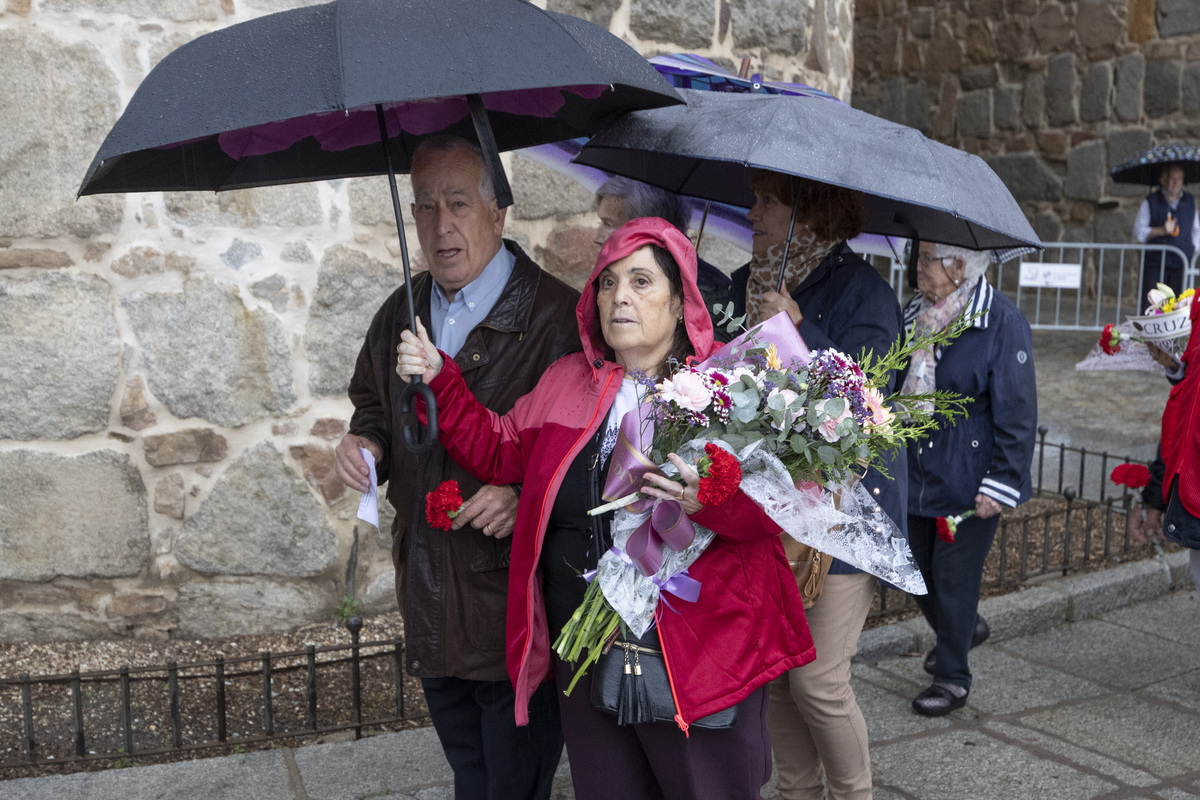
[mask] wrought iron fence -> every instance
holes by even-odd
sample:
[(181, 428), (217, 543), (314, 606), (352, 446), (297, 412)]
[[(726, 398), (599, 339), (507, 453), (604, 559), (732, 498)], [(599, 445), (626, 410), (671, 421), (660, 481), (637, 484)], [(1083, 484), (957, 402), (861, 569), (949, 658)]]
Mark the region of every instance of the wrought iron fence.
[[(0, 679), (0, 768), (95, 760), (131, 761), (137, 757), (253, 744), (351, 730), (357, 739), (367, 729), (426, 722), (423, 698), (405, 695), (404, 642), (400, 639), (360, 642), (361, 619), (353, 616), (347, 623), (350, 642), (341, 646), (309, 647), (305, 650), (180, 664), (44, 676)], [(1152, 554), (1151, 546), (1132, 542), (1124, 524), (1135, 498), (1106, 485), (1107, 472), (1118, 463), (1138, 460), (1045, 442), (1046, 429), (1042, 426), (1033, 466), (1037, 499), (1003, 515), (985, 572), (985, 588), (1013, 587), (1038, 576), (1061, 574)], [(887, 615), (913, 605), (909, 596), (882, 587), (872, 616)]]

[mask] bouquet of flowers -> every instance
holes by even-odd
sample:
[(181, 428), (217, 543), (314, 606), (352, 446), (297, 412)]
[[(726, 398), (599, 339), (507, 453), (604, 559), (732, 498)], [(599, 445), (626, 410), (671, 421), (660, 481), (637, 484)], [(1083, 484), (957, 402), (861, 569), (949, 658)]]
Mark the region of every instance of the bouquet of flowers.
[[(792, 537), (916, 594), (927, 591), (904, 538), (857, 479), (867, 466), (881, 467), (885, 456), (901, 444), (927, 434), (943, 420), (963, 414), (966, 400), (945, 392), (917, 396), (883, 395), (890, 372), (903, 366), (913, 351), (949, 342), (972, 322), (968, 318), (939, 332), (898, 342), (885, 355), (857, 360), (835, 350), (809, 351), (785, 314), (780, 314), (730, 343), (705, 362), (680, 365), (668, 380), (643, 379), (648, 401), (624, 417), (602, 496), (610, 502), (588, 513), (617, 512), (611, 524), (614, 547), (600, 559), (582, 603), (553, 646), (562, 658), (574, 662), (587, 652), (575, 675), (576, 681), (621, 628), (641, 637), (651, 626), (662, 590), (694, 602), (701, 587), (687, 572), (715, 535), (686, 517), (677, 503), (654, 500), (636, 491), (650, 470), (675, 478), (678, 473), (665, 456), (673, 452), (699, 467), (702, 496), (710, 485), (728, 494), (740, 488)], [(731, 462), (740, 466), (740, 485), (729, 478), (734, 472), (717, 467)]]
[(1190, 306), (1196, 293), (1190, 288), (1177, 295), (1168, 285), (1160, 283), (1148, 295), (1149, 305), (1144, 315), (1129, 317), (1127, 324), (1121, 327), (1133, 329), (1133, 333), (1121, 329), (1114, 323), (1107, 324), (1101, 334), (1099, 344), (1104, 353), (1111, 356), (1121, 353), (1121, 342), (1143, 343), (1158, 347), (1171, 355), (1179, 356), (1190, 332)]

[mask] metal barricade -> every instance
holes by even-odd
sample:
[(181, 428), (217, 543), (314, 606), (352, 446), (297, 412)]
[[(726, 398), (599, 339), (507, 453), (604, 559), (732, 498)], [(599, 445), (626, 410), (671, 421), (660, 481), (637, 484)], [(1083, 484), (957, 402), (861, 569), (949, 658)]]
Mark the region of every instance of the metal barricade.
[[(995, 286), (1018, 305), (1034, 329), (1074, 330), (1100, 330), (1108, 323), (1120, 323), (1126, 316), (1140, 314), (1144, 309), (1146, 299), (1137, 297), (1143, 280), (1144, 254), (1155, 252), (1173, 255), (1185, 264), (1183, 288), (1196, 287), (1200, 273), (1200, 252), (1189, 261), (1179, 248), (1169, 245), (1046, 242), (1043, 250), (991, 268), (989, 276)], [(1076, 266), (1078, 277), (1073, 286), (1031, 286), (1029, 279), (1022, 280), (1022, 264), (1060, 265), (1068, 276)], [(905, 265), (895, 259), (886, 259), (890, 264), (876, 263), (890, 278), (890, 283), (902, 305), (913, 293), (906, 285)], [(1159, 266), (1158, 280), (1162, 279), (1165, 266)]]

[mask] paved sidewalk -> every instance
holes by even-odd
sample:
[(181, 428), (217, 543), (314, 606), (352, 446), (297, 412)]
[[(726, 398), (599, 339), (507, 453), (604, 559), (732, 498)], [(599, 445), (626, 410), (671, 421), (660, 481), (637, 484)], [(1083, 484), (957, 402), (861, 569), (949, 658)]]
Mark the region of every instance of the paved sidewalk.
[[(909, 700), (928, 683), (920, 659), (931, 644), (931, 633), (919, 619), (864, 632), (854, 673), (854, 688), (869, 725), (876, 800), (1096, 799), (1200, 800), (1200, 611), (1183, 552), (1102, 572), (1062, 579), (983, 602), (980, 609), (992, 625), (992, 637), (971, 654), (976, 684), (966, 707), (943, 719), (926, 719), (910, 711)], [(431, 728), (374, 736), (367, 739), (161, 765), (0, 782), (0, 800), (151, 800), (225, 800), (354, 800), (379, 797), (418, 800), (452, 800), (452, 776)], [(565, 757), (555, 787), (556, 799), (574, 798)], [(763, 797), (778, 798), (772, 781)]]

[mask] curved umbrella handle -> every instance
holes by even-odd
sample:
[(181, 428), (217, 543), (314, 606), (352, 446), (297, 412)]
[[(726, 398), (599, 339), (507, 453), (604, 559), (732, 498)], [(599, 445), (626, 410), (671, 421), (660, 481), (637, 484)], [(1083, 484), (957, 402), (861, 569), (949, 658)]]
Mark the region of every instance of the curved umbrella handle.
[(412, 425), (402, 425), (403, 440), (407, 449), (416, 454), (423, 454), (429, 452), (438, 439), (437, 409), (435, 396), (430, 388), (417, 377), (404, 388), (399, 399), (399, 408), (402, 413), (409, 413), (413, 408), (412, 398), (419, 393), (425, 402), (427, 421), (425, 437), (421, 437), (418, 432), (421, 428), (419, 422)]

